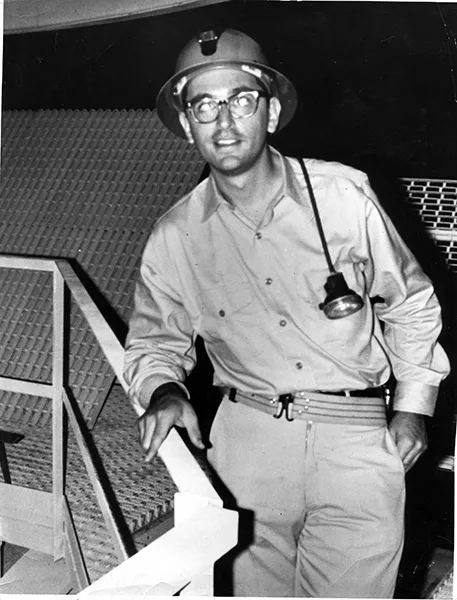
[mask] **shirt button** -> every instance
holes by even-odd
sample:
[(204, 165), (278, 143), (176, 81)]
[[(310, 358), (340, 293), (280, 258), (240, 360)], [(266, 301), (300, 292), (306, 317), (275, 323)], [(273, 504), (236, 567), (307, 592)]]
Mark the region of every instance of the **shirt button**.
[(255, 236), (257, 240), (258, 239), (261, 239), (262, 237), (262, 233), (260, 232), (256, 232)]
[(282, 327), (285, 327), (287, 323), (285, 319), (283, 319), (279, 321), (279, 325)]
[(299, 370), (303, 368), (303, 363), (301, 362), (297, 362), (296, 364), (296, 368)]
[(219, 313), (220, 316), (223, 317), (225, 316), (225, 312), (224, 310), (220, 310)]
[(273, 278), (268, 277), (265, 281), (266, 285), (271, 285), (273, 280), (271, 279)]

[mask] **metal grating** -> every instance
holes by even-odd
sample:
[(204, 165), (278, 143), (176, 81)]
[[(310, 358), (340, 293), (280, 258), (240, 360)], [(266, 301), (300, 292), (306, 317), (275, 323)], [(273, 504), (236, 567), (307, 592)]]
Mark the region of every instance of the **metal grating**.
[[(134, 539), (137, 533), (171, 510), (175, 493), (177, 489), (161, 459), (157, 456), (152, 463), (146, 464), (137, 438), (136, 417), (121, 387), (115, 385), (110, 393), (100, 418), (91, 433), (92, 438), (111, 486), (112, 492), (120, 509), (127, 528)], [(66, 475), (66, 493), (90, 578), (93, 582), (119, 564), (115, 549), (73, 435), (70, 433), (68, 448)], [(27, 435), (20, 443), (6, 446), (12, 479), (14, 484), (50, 492), (52, 488), (52, 438), (50, 425), (39, 429), (23, 425), (17, 430)]]
[[(204, 166), (193, 147), (170, 133), (161, 125), (154, 111), (4, 111), (2, 119), (2, 147), (0, 253), (72, 258), (81, 268), (81, 274), (115, 330), (122, 334), (130, 308), (135, 274), (145, 242), (155, 220), (198, 181)], [(49, 382), (51, 365), (50, 284), (42, 274), (2, 271), (0, 275), (0, 305), (8, 308), (0, 314), (0, 374)], [(71, 342), (70, 381), (89, 426), (93, 425), (113, 378), (100, 350), (80, 313), (73, 309), (71, 317)], [(24, 420), (42, 426), (51, 418), (47, 400), (2, 393), (0, 397), (0, 419)]]
[(402, 178), (401, 181), (407, 193), (409, 203), (415, 207), (420, 215), (425, 226), (434, 230), (442, 231), (457, 232), (457, 180), (413, 179)]
[(448, 240), (437, 237), (435, 239), (437, 246), (442, 252), (446, 257), (446, 261), (451, 271), (457, 272), (457, 235), (454, 239)]
[(401, 182), (405, 190), (408, 202), (417, 212), (426, 228), (445, 258), (450, 271), (457, 272), (457, 180), (422, 179), (402, 178)]

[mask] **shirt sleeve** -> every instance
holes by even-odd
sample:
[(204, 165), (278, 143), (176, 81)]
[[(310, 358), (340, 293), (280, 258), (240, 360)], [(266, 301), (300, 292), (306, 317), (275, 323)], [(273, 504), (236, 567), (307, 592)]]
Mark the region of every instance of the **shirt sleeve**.
[(162, 234), (153, 234), (146, 245), (135, 288), (133, 312), (129, 321), (129, 330), (125, 347), (124, 375), (129, 387), (129, 397), (138, 415), (142, 414), (148, 406), (152, 394), (156, 388), (165, 383), (175, 382), (189, 395), (184, 384), (186, 377), (196, 364), (195, 335), (189, 318), (172, 278), (173, 268)]
[(367, 241), (370, 257), (366, 266), (366, 275), (370, 297), (379, 296), (385, 301), (375, 305), (376, 314), (383, 323), (383, 342), (390, 359), (394, 376), (397, 382), (393, 405), (393, 409), (433, 416), (440, 382), (449, 373), (449, 361), (438, 340), (441, 330), (441, 310), (430, 279), (426, 276), (416, 259), (403, 241), (367, 183), (364, 188), (365, 193), (368, 198), (366, 219), (367, 227)]

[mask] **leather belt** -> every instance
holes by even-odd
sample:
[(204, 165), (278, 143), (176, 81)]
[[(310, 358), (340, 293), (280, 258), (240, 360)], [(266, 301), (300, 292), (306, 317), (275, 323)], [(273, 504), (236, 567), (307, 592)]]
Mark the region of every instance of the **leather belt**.
[[(243, 392), (234, 388), (222, 387), (223, 395), (233, 402), (238, 402), (267, 413), (278, 419), (283, 415), (287, 421), (292, 421), (297, 418), (311, 422), (319, 422), (355, 425), (386, 425), (386, 403), (382, 395), (382, 388), (368, 388), (367, 390), (326, 392), (308, 391), (302, 390), (292, 393), (269, 397), (253, 393)], [(357, 400), (351, 400), (354, 396)]]
[(324, 391), (318, 390), (317, 392), (321, 394), (335, 395), (339, 396), (362, 397), (375, 397), (382, 398), (384, 392), (382, 387), (373, 387), (360, 390), (350, 390), (328, 391)]

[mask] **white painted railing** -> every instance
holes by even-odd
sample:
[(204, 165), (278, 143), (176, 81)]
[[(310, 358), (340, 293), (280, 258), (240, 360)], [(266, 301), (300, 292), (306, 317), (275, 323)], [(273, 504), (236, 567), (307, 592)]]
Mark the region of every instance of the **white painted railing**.
[[(0, 389), (28, 394), (52, 399), (53, 417), (53, 494), (0, 483), (2, 502), (0, 509), (0, 539), (16, 544), (51, 553), (55, 560), (66, 558), (76, 571), (75, 579), (80, 590), (78, 596), (123, 594), (134, 595), (172, 595), (181, 590), (181, 594), (213, 596), (212, 569), (215, 561), (236, 545), (238, 514), (222, 508), (222, 501), (176, 431), (172, 430), (160, 449), (159, 453), (179, 491), (175, 497), (175, 524), (173, 528), (130, 558), (119, 527), (93, 463), (86, 439), (78, 423), (77, 416), (67, 393), (65, 382), (65, 287), (67, 287), (90, 327), (121, 385), (128, 391), (122, 374), (124, 350), (68, 261), (55, 259), (0, 255), (0, 269), (20, 269), (53, 273), (53, 354), (52, 385), (4, 377), (0, 377)], [(108, 530), (114, 543), (120, 564), (94, 583), (90, 583), (79, 548), (76, 532), (72, 523), (64, 486), (63, 414), (65, 407)], [(35, 506), (34, 523), (30, 522), (30, 506)]]

